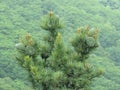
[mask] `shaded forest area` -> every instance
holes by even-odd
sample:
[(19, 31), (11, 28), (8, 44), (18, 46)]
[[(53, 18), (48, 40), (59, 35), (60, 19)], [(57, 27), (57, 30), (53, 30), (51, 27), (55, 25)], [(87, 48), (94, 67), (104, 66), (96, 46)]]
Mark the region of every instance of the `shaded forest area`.
[(70, 41), (74, 36), (74, 32), (77, 28), (76, 27), (86, 26), (93, 27), (100, 29), (100, 33), (99, 37), (100, 45), (98, 49), (94, 52), (95, 53), (90, 55), (90, 63), (94, 64), (96, 67), (100, 67), (104, 69), (105, 74), (102, 77), (94, 79), (92, 86), (92, 90), (119, 90), (120, 88), (120, 79), (119, 81), (120, 73), (120, 60), (119, 62), (120, 54), (120, 1), (118, 0), (86, 0), (88, 1), (82, 0), (49, 0), (1, 0), (0, 3), (0, 90), (32, 90), (32, 84), (29, 82), (28, 77), (28, 73), (22, 68), (19, 65), (15, 59), (16, 50), (15, 49), (15, 44), (19, 42), (20, 37), (25, 36), (26, 32), (30, 32), (38, 41), (41, 41), (47, 33), (41, 28), (40, 29), (41, 17), (46, 14), (51, 10), (52, 10), (62, 18), (64, 22), (65, 26), (64, 30), (62, 31), (64, 35), (64, 40), (69, 47), (69, 43), (66, 42)]

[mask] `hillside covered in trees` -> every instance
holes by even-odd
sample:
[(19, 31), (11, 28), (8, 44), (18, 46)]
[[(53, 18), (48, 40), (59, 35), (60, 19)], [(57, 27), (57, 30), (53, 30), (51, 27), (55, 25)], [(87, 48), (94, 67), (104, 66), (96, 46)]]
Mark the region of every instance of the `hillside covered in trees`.
[(28, 72), (21, 67), (15, 59), (16, 50), (15, 49), (15, 44), (19, 42), (19, 39), (22, 37), (28, 32), (32, 34), (36, 40), (41, 42), (48, 33), (41, 28), (40, 26), (42, 19), (42, 17), (52, 10), (60, 17), (61, 17), (64, 22), (64, 27), (61, 31), (63, 34), (63, 39), (65, 43), (69, 48), (71, 44), (67, 43), (72, 40), (75, 35), (75, 31), (80, 27), (83, 27), (88, 26), (92, 28), (93, 27), (100, 30), (99, 37), (99, 46), (97, 50), (93, 53), (91, 54), (89, 59), (88, 61), (96, 67), (101, 67), (104, 71), (104, 75), (98, 78), (95, 78), (91, 86), (92, 90), (120, 90), (120, 79), (119, 81), (120, 73), (120, 59), (119, 61), (120, 55), (120, 0), (1, 0), (0, 3), (0, 90), (33, 90), (32, 88), (32, 84), (29, 80), (28, 77)]

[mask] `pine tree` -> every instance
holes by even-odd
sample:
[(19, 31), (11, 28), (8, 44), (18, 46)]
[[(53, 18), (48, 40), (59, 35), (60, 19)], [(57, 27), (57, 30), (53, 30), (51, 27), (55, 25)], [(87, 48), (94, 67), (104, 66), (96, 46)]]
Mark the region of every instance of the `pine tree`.
[(89, 90), (93, 78), (100, 76), (103, 73), (102, 70), (95, 69), (92, 65), (87, 62), (88, 57), (91, 52), (92, 51), (98, 47), (98, 30), (92, 30), (89, 28), (79, 28), (76, 32), (76, 37), (72, 40), (71, 45), (72, 45), (74, 49), (74, 53), (69, 51), (65, 46), (65, 45), (63, 41), (62, 35), (59, 31), (62, 27), (63, 26), (62, 23), (57, 15), (56, 15), (51, 11), (50, 13), (43, 18), (43, 22), (41, 23), (41, 27), (45, 30), (49, 32), (49, 34), (48, 38), (44, 41), (49, 44), (47, 45), (41, 46), (29, 33), (21, 40), (19, 44), (16, 44), (16, 48), (18, 52), (16, 56), (16, 58), (21, 66), (24, 67), (29, 73), (31, 83), (32, 82), (34, 90)]

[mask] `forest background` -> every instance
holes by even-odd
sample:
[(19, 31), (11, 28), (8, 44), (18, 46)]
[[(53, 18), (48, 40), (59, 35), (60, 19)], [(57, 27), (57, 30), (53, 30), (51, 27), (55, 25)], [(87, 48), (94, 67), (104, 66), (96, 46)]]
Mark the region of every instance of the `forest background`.
[(51, 10), (52, 10), (62, 18), (65, 24), (65, 27), (62, 32), (63, 32), (64, 40), (67, 46), (69, 47), (69, 45), (68, 41), (70, 41), (74, 35), (75, 30), (80, 27), (84, 26), (88, 26), (100, 29), (99, 39), (100, 43), (100, 45), (98, 49), (92, 54), (91, 54), (89, 59), (90, 63), (91, 63), (97, 67), (103, 68), (105, 73), (104, 75), (99, 78), (94, 79), (92, 86), (92, 90), (120, 90), (120, 59), (119, 61), (120, 55), (120, 0), (0, 0), (0, 90), (32, 90), (31, 87), (32, 87), (30, 82), (28, 79), (28, 75), (27, 71), (20, 67), (20, 66), (15, 59), (15, 44), (19, 42), (20, 37), (24, 36), (27, 32), (31, 33), (38, 41), (42, 40), (46, 33), (45, 31), (41, 29), (40, 25), (41, 21), (41, 17), (46, 14)]

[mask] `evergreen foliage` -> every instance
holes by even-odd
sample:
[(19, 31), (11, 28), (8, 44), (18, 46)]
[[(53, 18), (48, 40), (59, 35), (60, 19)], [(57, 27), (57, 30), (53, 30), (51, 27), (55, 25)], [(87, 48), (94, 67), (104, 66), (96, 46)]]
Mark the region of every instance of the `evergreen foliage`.
[(50, 13), (43, 18), (43, 23), (41, 23), (41, 26), (43, 29), (48, 31), (49, 35), (45, 42), (48, 43), (48, 47), (47, 45), (41, 46), (41, 42), (40, 45), (35, 39), (34, 40), (30, 34), (28, 34), (23, 38), (19, 44), (16, 44), (16, 48), (18, 52), (16, 58), (22, 67), (24, 67), (29, 73), (29, 77), (33, 85), (33, 88), (36, 90), (89, 90), (90, 88), (91, 83), (93, 79), (94, 78), (99, 76), (104, 73), (101, 71), (103, 70), (99, 70), (87, 62), (89, 55), (94, 49), (98, 47), (98, 40), (97, 42), (98, 34), (98, 30), (93, 30), (88, 27), (86, 28), (80, 28), (77, 30), (76, 37), (72, 40), (71, 45), (72, 45), (74, 49), (74, 53), (72, 52), (67, 52), (70, 50), (66, 49), (65, 45), (63, 41), (62, 34), (58, 31), (62, 28), (62, 24), (58, 16), (56, 15), (51, 11)]
[(98, 30), (93, 30), (88, 27), (84, 28), (79, 28), (77, 31), (77, 35), (75, 39), (75, 40), (72, 41), (72, 44), (75, 49), (76, 52), (78, 57), (78, 60), (83, 61), (87, 59), (89, 54), (90, 54), (90, 52), (96, 48), (97, 46), (98, 48), (98, 41), (97, 43), (98, 34)]
[[(30, 90), (32, 84), (28, 78), (28, 74), (27, 70), (20, 66), (17, 62), (17, 60), (15, 60), (14, 53), (16, 53), (14, 45), (19, 42), (18, 41), (19, 37), (27, 32), (31, 33), (37, 41), (40, 41), (40, 49), (44, 48), (45, 50), (41, 51), (41, 52), (45, 51), (45, 52), (49, 51), (49, 43), (42, 41), (44, 39), (48, 39), (42, 37), (46, 36), (47, 37), (52, 35), (48, 34), (48, 30), (44, 30), (40, 28), (41, 19), (40, 21), (41, 16), (45, 15), (48, 11), (52, 10), (54, 11), (62, 17), (65, 21), (67, 27), (65, 27), (61, 30), (59, 30), (60, 32), (64, 30), (64, 32), (62, 32), (62, 38), (64, 42), (65, 45), (71, 51), (73, 50), (70, 45), (69, 41), (72, 40), (76, 33), (75, 31), (77, 27), (86, 25), (92, 27), (99, 28), (99, 39), (100, 43), (98, 48), (90, 55), (87, 61), (92, 64), (96, 67), (104, 68), (105, 72), (105, 73), (102, 77), (94, 79), (93, 84), (92, 82), (91, 89), (94, 90), (120, 90), (120, 78), (119, 80), (120, 74), (120, 59), (119, 61), (120, 55), (120, 43), (119, 45), (120, 37), (120, 0), (1, 0), (0, 3), (0, 79), (1, 77), (0, 86), (0, 90)], [(5, 78), (11, 78), (10, 82)], [(69, 57), (73, 55), (73, 53), (70, 53)], [(46, 58), (48, 57), (46, 54)], [(68, 50), (67, 53), (69, 53)]]

